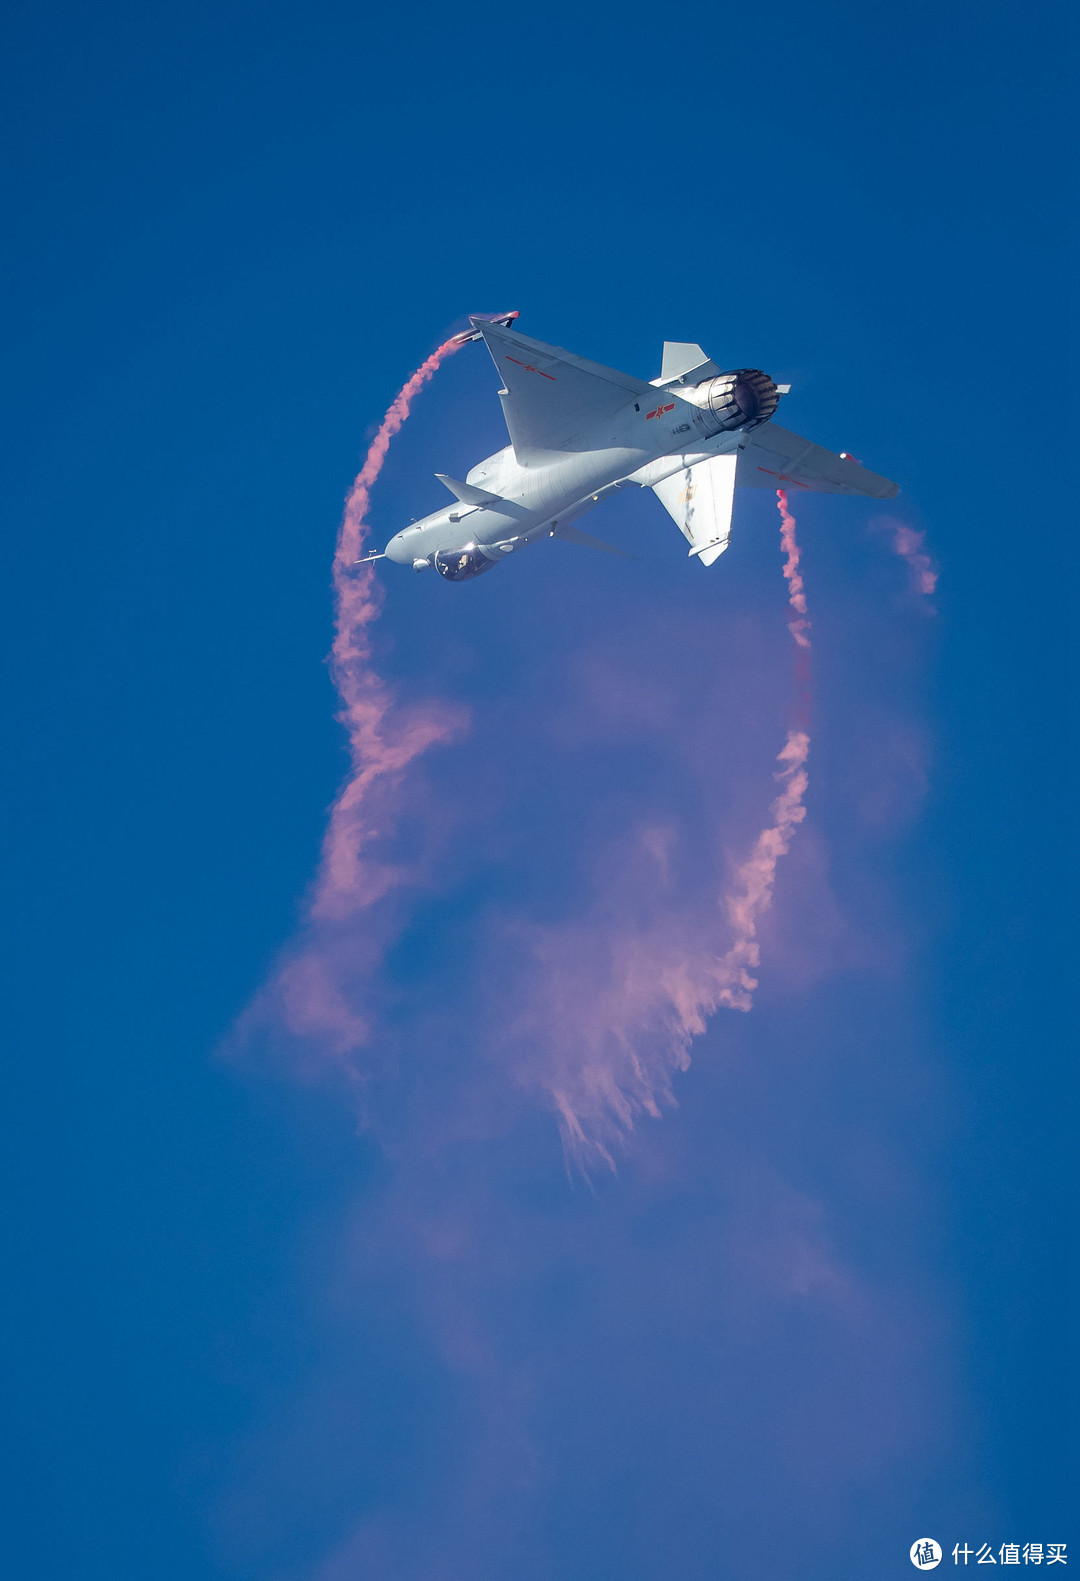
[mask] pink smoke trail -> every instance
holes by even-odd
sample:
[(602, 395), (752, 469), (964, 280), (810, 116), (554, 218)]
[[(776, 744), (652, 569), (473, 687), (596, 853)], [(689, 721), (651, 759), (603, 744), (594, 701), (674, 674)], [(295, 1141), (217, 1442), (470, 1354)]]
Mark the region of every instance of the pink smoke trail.
[(393, 878), (385, 869), (364, 868), (361, 851), (380, 830), (371, 792), (376, 785), (396, 782), (410, 762), (436, 742), (450, 740), (460, 727), (460, 716), (443, 709), (421, 709), (404, 718), (391, 718), (393, 704), (388, 688), (373, 666), (370, 627), (380, 612), (383, 591), (371, 566), (355, 566), (367, 538), (366, 518), (372, 490), (385, 461), (390, 442), (406, 421), (416, 396), (445, 360), (465, 343), (457, 337), (444, 341), (408, 379), (387, 410), (348, 495), (334, 555), (335, 633), (331, 656), (331, 672), (343, 705), (338, 717), (347, 729), (351, 764), (348, 777), (332, 808), (311, 910), (315, 919), (340, 919), (376, 900)]
[[(510, 1026), (527, 1046), (521, 1066), (524, 1086), (540, 1086), (554, 1107), (568, 1162), (587, 1176), (593, 1162), (614, 1169), (616, 1152), (640, 1113), (658, 1117), (664, 1106), (675, 1103), (671, 1076), (689, 1065), (689, 1048), (719, 1006), (749, 1012), (758, 983), (760, 922), (772, 904), (778, 865), (805, 817), (810, 735), (807, 722), (798, 718), (777, 757), (779, 794), (772, 803), (770, 821), (757, 837), (749, 856), (736, 867), (729, 889), (720, 898), (720, 914), (729, 925), (731, 942), (724, 952), (715, 902), (706, 910), (666, 911), (661, 903), (636, 925), (623, 920), (634, 904), (640, 881), (631, 875), (628, 888), (616, 892), (591, 921), (531, 930), (524, 941), (541, 969)], [(810, 628), (794, 520), (783, 491), (778, 491), (784, 571), (795, 616), (790, 622), (797, 678), (809, 682)], [(628, 852), (619, 871), (633, 873)], [(656, 842), (643, 841), (654, 859)]]
[(760, 965), (760, 951), (757, 936), (758, 919), (771, 906), (778, 859), (788, 852), (794, 832), (807, 815), (803, 801), (808, 785), (807, 760), (810, 742), (807, 731), (791, 730), (777, 760), (781, 767), (775, 777), (784, 787), (771, 808), (773, 823), (759, 834), (751, 856), (739, 867), (732, 893), (726, 899), (726, 909), (736, 940), (723, 959), (723, 972), (731, 981), (719, 991), (719, 1004), (748, 1012), (752, 1007), (752, 993), (759, 983), (749, 972)]
[[(875, 524), (878, 528), (891, 534), (891, 545), (894, 551), (907, 565), (911, 574), (912, 586), (915, 592), (928, 598), (934, 594), (939, 574), (925, 548), (925, 534), (891, 518), (882, 518)], [(928, 610), (933, 607), (924, 605)]]
[[(739, 867), (733, 890), (726, 900), (726, 910), (736, 938), (722, 964), (732, 980), (719, 994), (719, 1004), (746, 1011), (752, 1007), (752, 994), (758, 985), (750, 970), (759, 967), (760, 951), (757, 939), (758, 918), (771, 906), (778, 859), (788, 852), (795, 831), (806, 815), (804, 799), (808, 784), (807, 763), (810, 741), (808, 729), (792, 728), (777, 760), (781, 767), (775, 777), (784, 787), (772, 806), (773, 823), (759, 834), (750, 858)], [(788, 628), (800, 652), (799, 660), (807, 660), (810, 649), (810, 623), (803, 579), (799, 569), (800, 552), (796, 536), (796, 520), (789, 510), (786, 490), (776, 490), (781, 523), (781, 544), (785, 554), (783, 573), (789, 588), (789, 602), (799, 618), (788, 621)], [(808, 686), (809, 674), (798, 665), (799, 678)]]
[(392, 830), (399, 809), (395, 793), (408, 766), (433, 744), (451, 739), (465, 726), (465, 710), (434, 702), (404, 708), (374, 666), (371, 628), (382, 608), (382, 588), (371, 566), (356, 564), (368, 537), (367, 515), (373, 487), (383, 467), (391, 440), (407, 420), (416, 397), (442, 363), (465, 342), (456, 336), (443, 342), (406, 381), (386, 412), (348, 495), (334, 553), (332, 575), (335, 603), (335, 632), (329, 664), (342, 703), (338, 717), (347, 729), (350, 764), (343, 786), (332, 807), (308, 912), (309, 926), (300, 943), (286, 951), (274, 974), (237, 1025), (240, 1043), (255, 1027), (282, 1026), (317, 1050), (332, 1055), (352, 1082), (361, 1078), (348, 1057), (371, 1039), (371, 1021), (365, 1009), (365, 986), (372, 982), (383, 950), (383, 931), (375, 924), (347, 925), (402, 881), (403, 873), (372, 855), (374, 844)]
[(800, 552), (796, 539), (796, 523), (788, 508), (788, 498), (785, 490), (777, 490), (778, 507), (781, 518), (781, 541), (785, 554), (783, 574), (788, 584), (790, 604), (800, 618), (796, 620), (789, 620), (788, 627), (795, 642), (804, 649), (810, 649), (809, 631), (810, 623), (807, 617), (807, 604), (803, 580), (799, 569)]

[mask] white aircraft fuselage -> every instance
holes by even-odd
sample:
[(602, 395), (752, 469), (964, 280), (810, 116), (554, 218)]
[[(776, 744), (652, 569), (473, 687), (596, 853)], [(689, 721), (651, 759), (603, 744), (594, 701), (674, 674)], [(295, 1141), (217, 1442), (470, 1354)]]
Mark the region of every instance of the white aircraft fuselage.
[[(889, 497), (897, 488), (845, 457), (837, 457), (769, 423), (783, 391), (756, 369), (723, 374), (696, 345), (668, 343), (661, 378), (648, 384), (497, 325), (473, 320), (505, 382), (500, 393), (512, 443), (470, 469), (464, 485), (439, 475), (456, 498), (444, 507), (396, 534), (384, 549), (388, 559), (420, 569), (433, 565), (447, 580), (468, 580), (543, 537), (561, 537), (607, 549), (570, 525), (621, 486), (653, 487), (691, 545), (689, 552), (708, 564), (727, 546), (735, 482), (758, 487), (788, 485)], [(815, 456), (828, 459), (814, 473)]]

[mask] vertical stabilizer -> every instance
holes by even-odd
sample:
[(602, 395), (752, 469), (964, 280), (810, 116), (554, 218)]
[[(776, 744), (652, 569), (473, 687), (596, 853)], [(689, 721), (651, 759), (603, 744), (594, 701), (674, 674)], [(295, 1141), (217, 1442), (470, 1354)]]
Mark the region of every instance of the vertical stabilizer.
[(661, 386), (676, 382), (686, 382), (697, 383), (721, 373), (719, 367), (709, 359), (701, 347), (694, 343), (664, 342), (662, 368), (659, 379), (651, 381), (654, 385)]

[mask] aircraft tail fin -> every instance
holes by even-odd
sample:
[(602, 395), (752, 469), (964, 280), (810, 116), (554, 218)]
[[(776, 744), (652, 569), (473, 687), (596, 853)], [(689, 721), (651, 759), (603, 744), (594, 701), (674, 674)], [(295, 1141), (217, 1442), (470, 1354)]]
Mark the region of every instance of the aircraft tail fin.
[(683, 469), (653, 485), (653, 490), (689, 543), (689, 555), (697, 557), (702, 565), (712, 565), (728, 546), (733, 509), (737, 455), (724, 454), (687, 465)]
[(661, 387), (682, 382), (697, 383), (719, 374), (721, 370), (696, 343), (684, 343), (664, 342), (662, 368), (659, 378), (650, 381), (653, 385)]

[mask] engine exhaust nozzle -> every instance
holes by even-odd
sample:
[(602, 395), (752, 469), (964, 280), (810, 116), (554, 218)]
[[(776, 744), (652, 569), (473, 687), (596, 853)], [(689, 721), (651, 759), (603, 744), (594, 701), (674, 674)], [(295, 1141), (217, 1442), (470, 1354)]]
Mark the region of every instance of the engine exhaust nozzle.
[(697, 386), (698, 404), (712, 413), (722, 432), (753, 428), (769, 420), (776, 413), (781, 393), (773, 380), (759, 369), (741, 369), (722, 374)]

